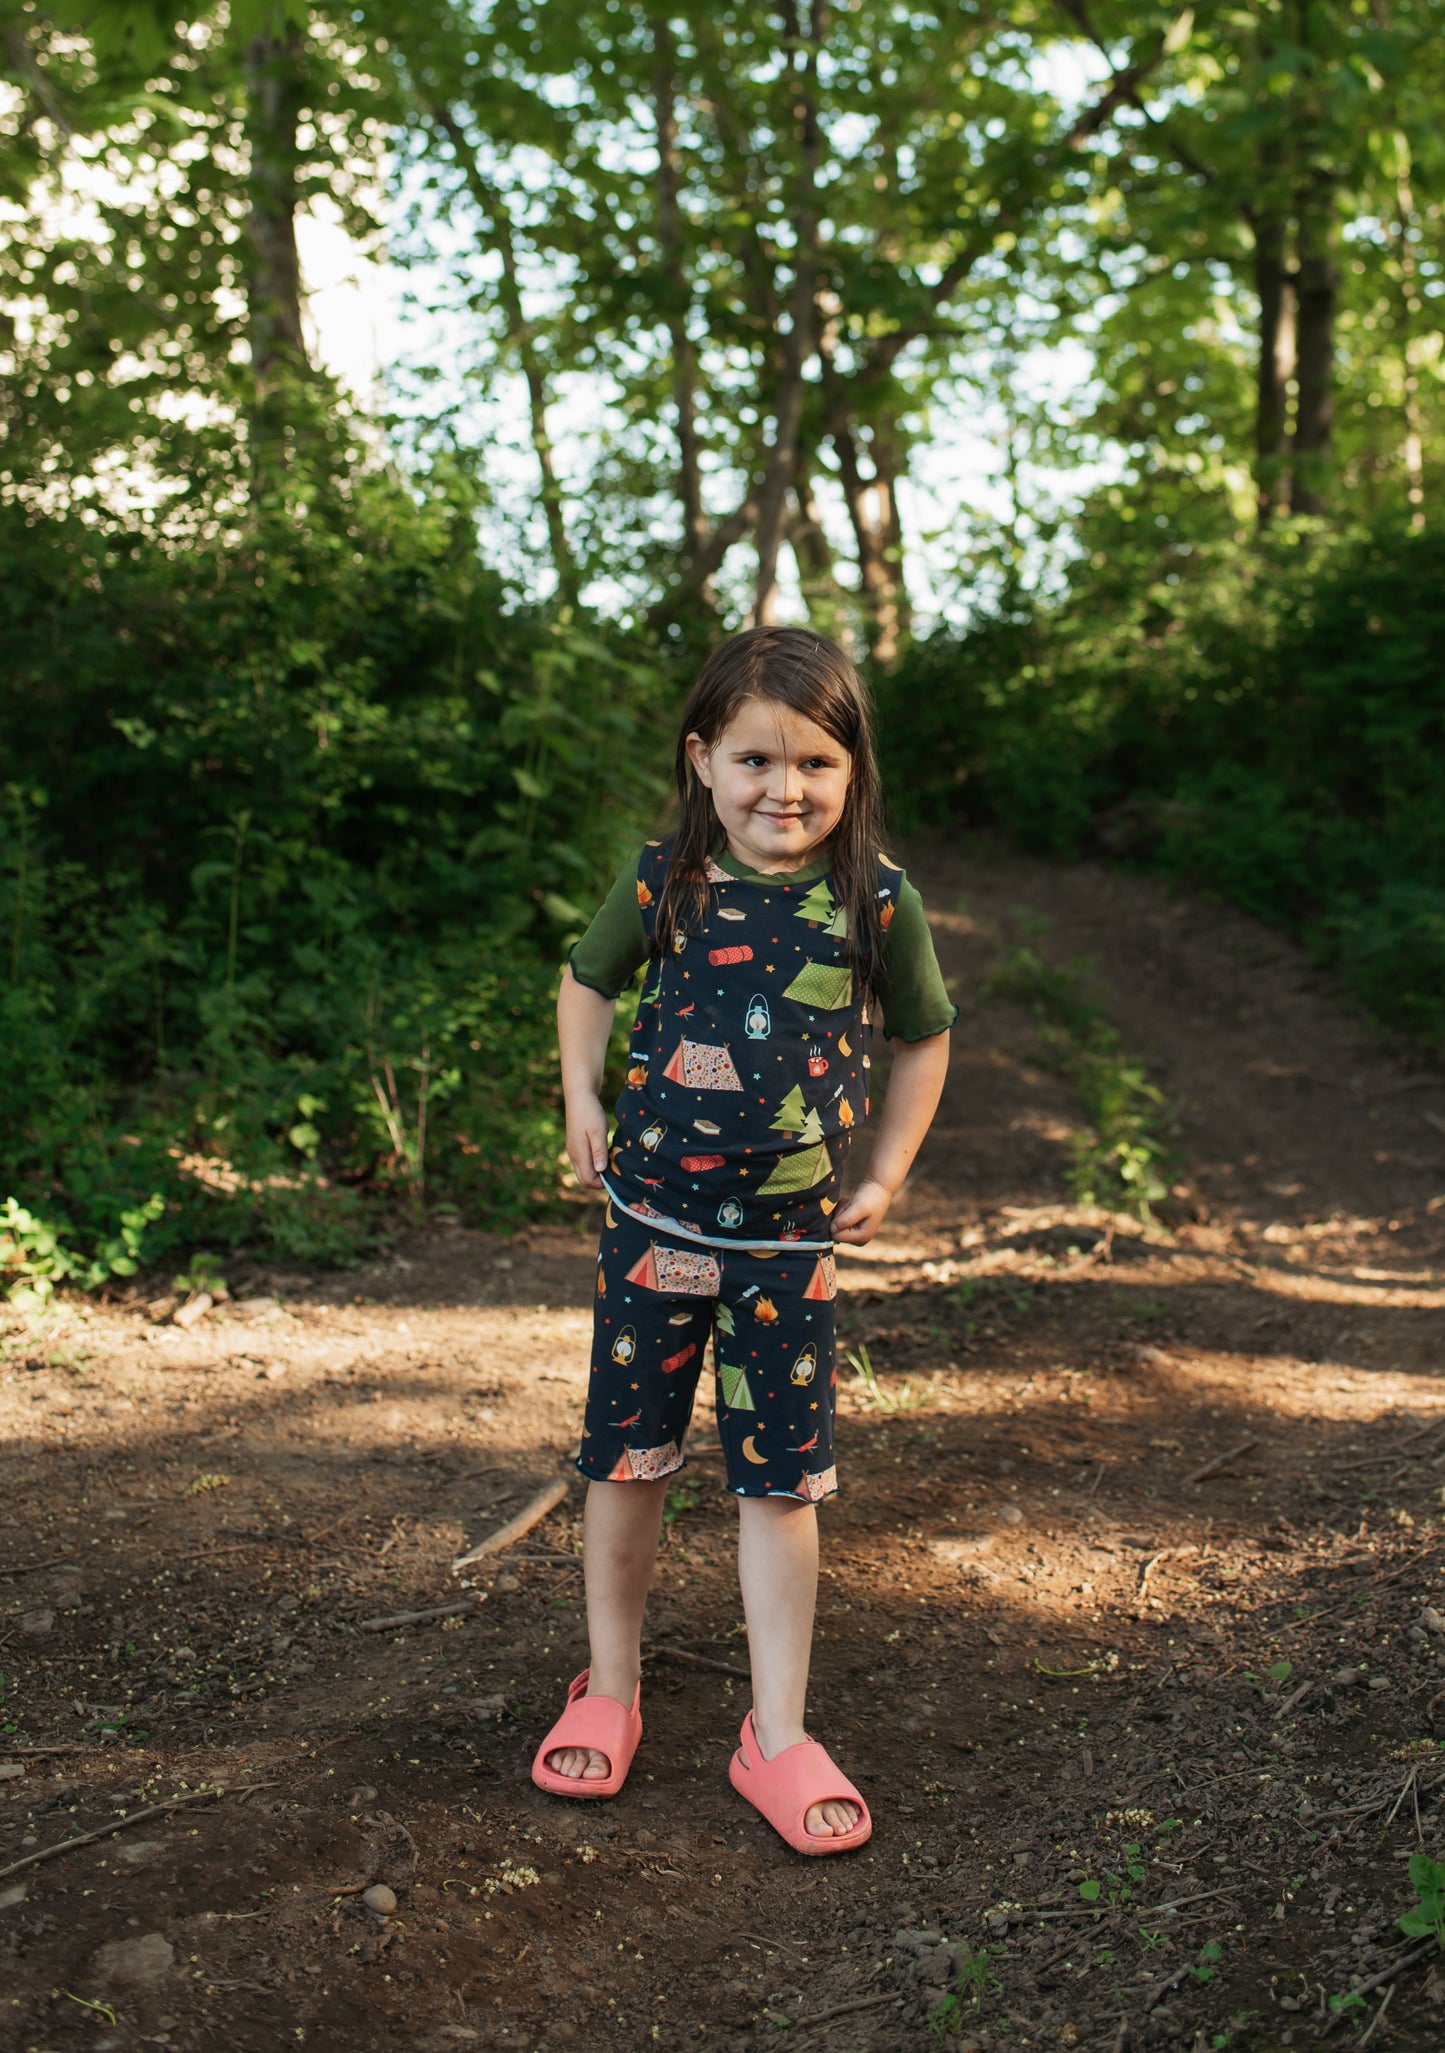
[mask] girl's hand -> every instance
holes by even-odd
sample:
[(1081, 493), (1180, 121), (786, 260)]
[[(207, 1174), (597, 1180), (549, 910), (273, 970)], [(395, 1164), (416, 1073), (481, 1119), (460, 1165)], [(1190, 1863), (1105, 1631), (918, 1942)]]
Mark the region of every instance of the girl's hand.
[(834, 1216), (831, 1229), (833, 1240), (856, 1245), (866, 1244), (876, 1234), (891, 1204), (893, 1193), (877, 1179), (867, 1178), (853, 1192)]
[(606, 1169), (608, 1158), (608, 1124), (606, 1112), (599, 1098), (592, 1096), (567, 1103), (566, 1134), (567, 1154), (580, 1184), (587, 1189), (601, 1189), (601, 1172)]

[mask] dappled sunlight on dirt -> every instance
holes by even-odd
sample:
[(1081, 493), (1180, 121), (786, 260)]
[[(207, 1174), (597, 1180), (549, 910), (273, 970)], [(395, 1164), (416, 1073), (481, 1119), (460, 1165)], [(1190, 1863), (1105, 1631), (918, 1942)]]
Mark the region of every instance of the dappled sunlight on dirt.
[[(506, 1242), (454, 1230), (408, 1238), (361, 1270), (327, 1278), (234, 1267), (235, 1301), (183, 1331), (133, 1308), (65, 1305), (39, 1330), (11, 1323), (2, 1366), (0, 1869), (114, 1823), (115, 1833), (0, 1876), (0, 1973), (15, 2046), (330, 2047), (772, 2046), (957, 2047), (1304, 2047), (1358, 1988), (1331, 2043), (1351, 2043), (1395, 1991), (1371, 2044), (1438, 2045), (1445, 1989), (1397, 1931), (1412, 1849), (1440, 1854), (1445, 1728), (1445, 1206), (1445, 1155), (1422, 1111), (1445, 1113), (1445, 1079), (1393, 1058), (1249, 923), (1121, 876), (941, 855), (921, 869), (963, 1012), (948, 1097), (917, 1174), (875, 1244), (840, 1261), (842, 1344), (877, 1370), (877, 1392), (841, 1368), (840, 1497), (827, 1506), (811, 1723), (869, 1795), (878, 1830), (860, 1856), (803, 1864), (733, 1797), (724, 1770), (749, 1695), (733, 1560), (736, 1524), (704, 1399), (666, 1528), (649, 1626), (642, 1752), (620, 1800), (582, 1807), (542, 1797), (527, 1779), (530, 1754), (584, 1657), (578, 1492), (510, 1549), (458, 1574), (450, 1564), (568, 1467), (584, 1384), (594, 1255), (590, 1212)], [(1078, 1112), (1025, 1013), (979, 995), (1024, 906), (1051, 922), (1036, 947), (1095, 960), (1099, 1000), (1178, 1105), (1181, 1191), (1148, 1226), (1070, 1205), (1064, 1177)]]

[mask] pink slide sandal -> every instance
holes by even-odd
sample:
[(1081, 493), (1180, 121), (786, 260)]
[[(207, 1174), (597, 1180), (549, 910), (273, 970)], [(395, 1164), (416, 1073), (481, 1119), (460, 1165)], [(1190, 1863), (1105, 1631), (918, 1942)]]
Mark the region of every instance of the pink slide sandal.
[[(612, 1697), (586, 1695), (590, 1671), (584, 1670), (570, 1684), (566, 1707), (539, 1747), (532, 1766), (532, 1779), (538, 1787), (551, 1794), (577, 1799), (614, 1797), (623, 1787), (642, 1733), (639, 1684), (630, 1709)], [(607, 1756), (609, 1771), (606, 1777), (593, 1779), (560, 1775), (545, 1764), (551, 1752), (573, 1747), (592, 1749)]]
[[(755, 1807), (789, 1845), (802, 1854), (816, 1856), (852, 1851), (871, 1838), (872, 1820), (864, 1799), (818, 1741), (807, 1739), (784, 1749), (771, 1760), (764, 1759), (749, 1712), (743, 1724), (739, 1746), (730, 1763), (729, 1778), (734, 1789)], [(856, 1804), (862, 1814), (857, 1824), (846, 1834), (828, 1837), (807, 1832), (805, 1818), (812, 1805), (840, 1798)]]

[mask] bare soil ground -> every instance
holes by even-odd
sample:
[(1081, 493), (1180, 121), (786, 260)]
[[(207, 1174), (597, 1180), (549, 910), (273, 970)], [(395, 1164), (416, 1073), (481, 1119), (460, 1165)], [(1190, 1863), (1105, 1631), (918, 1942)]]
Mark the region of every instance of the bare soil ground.
[[(945, 1108), (883, 1238), (844, 1268), (846, 1346), (867, 1345), (894, 1411), (843, 1388), (842, 1497), (828, 1508), (812, 1723), (870, 1795), (878, 1829), (862, 1855), (808, 1863), (786, 1850), (728, 1789), (724, 1769), (747, 1698), (729, 1499), (705, 1456), (676, 1495), (658, 1570), (641, 1754), (617, 1802), (567, 1805), (533, 1789), (527, 1763), (583, 1656), (576, 1493), (526, 1539), (464, 1580), (449, 1562), (566, 1466), (585, 1382), (594, 1217), (509, 1240), (438, 1230), (344, 1276), (231, 1273), (235, 1298), (185, 1331), (134, 1308), (65, 1305), (38, 1331), (10, 1322), (0, 1380), (6, 1483), (0, 1507), (0, 1866), (76, 1845), (0, 1875), (0, 2044), (7, 2048), (555, 2047), (1112, 2048), (1438, 2047), (1445, 2039), (1445, 1976), (1398, 1930), (1411, 1852), (1444, 1853), (1445, 1604), (1445, 1077), (1393, 1053), (1287, 946), (1239, 916), (1099, 867), (1058, 868), (956, 846), (915, 861), (963, 1012)], [(1100, 1001), (1177, 1105), (1188, 1194), (1148, 1230), (1071, 1208), (1065, 1192), (1072, 1091), (1038, 1064), (1035, 1022), (983, 993), (991, 964), (1023, 933), (1050, 959), (1091, 958)], [(465, 1601), (468, 1608), (409, 1627), (365, 1630), (367, 1620)], [(359, 1895), (379, 1881), (397, 1898), (386, 1916)]]

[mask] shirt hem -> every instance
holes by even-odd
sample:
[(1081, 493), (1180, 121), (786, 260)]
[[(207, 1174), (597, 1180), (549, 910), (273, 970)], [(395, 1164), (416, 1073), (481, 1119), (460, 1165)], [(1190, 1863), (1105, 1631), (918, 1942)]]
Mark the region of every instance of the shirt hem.
[(914, 1044), (937, 1036), (950, 1030), (960, 1017), (960, 1009), (956, 1004), (951, 1007), (951, 1016), (944, 1025), (915, 1034), (908, 1034), (892, 1031), (885, 1023), (884, 1037), (891, 1040), (896, 1040), (909, 1044)]

